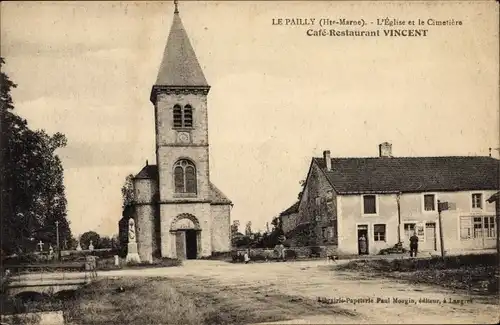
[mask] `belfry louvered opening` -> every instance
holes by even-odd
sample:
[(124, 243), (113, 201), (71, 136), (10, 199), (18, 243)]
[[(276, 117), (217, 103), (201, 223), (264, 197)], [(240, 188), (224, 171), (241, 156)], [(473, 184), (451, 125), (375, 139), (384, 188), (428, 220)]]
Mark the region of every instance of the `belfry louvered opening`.
[(173, 127), (176, 128), (185, 128), (183, 127), (189, 128), (193, 127), (193, 110), (191, 106), (186, 104), (183, 108), (179, 105), (175, 105), (173, 111)]

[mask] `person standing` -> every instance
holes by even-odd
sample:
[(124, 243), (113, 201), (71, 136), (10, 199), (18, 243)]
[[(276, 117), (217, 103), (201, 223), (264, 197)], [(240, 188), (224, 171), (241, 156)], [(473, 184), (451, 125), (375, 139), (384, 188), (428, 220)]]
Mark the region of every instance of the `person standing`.
[(249, 264), (248, 263), (250, 260), (249, 254), (249, 250), (247, 250), (244, 255), (244, 260), (245, 264)]
[(359, 239), (359, 244), (358, 242), (359, 248), (359, 253), (362, 254), (367, 254), (367, 245), (366, 238), (364, 234), (363, 233)]
[(410, 257), (417, 257), (418, 247), (418, 237), (416, 234), (416, 232), (414, 232), (412, 236), (410, 238)]

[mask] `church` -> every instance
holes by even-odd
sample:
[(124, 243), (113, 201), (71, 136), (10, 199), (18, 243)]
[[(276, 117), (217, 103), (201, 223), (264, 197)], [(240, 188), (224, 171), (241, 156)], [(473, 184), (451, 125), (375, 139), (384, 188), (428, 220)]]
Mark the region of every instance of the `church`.
[(138, 251), (141, 262), (152, 262), (154, 256), (185, 259), (193, 259), (209, 256), (216, 252), (230, 252), (230, 213), (233, 203), (210, 181), (209, 150), (209, 138), (207, 96), (210, 89), (179, 15), (176, 0), (173, 20), (156, 81), (152, 87), (150, 99), (154, 106), (156, 149), (156, 165), (146, 164), (133, 180), (134, 192), (134, 217), (136, 225)]

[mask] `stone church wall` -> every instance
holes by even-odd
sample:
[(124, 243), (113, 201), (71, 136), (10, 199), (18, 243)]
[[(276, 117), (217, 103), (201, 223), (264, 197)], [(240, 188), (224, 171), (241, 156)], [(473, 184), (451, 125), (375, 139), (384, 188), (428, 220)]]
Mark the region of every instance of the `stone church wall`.
[[(174, 199), (193, 200), (208, 200), (210, 188), (209, 185), (209, 158), (208, 147), (196, 147), (177, 147), (173, 151), (171, 147), (162, 147), (158, 149), (159, 176), (160, 180), (160, 201), (163, 202)], [(195, 196), (179, 194), (174, 193), (173, 165), (181, 158), (186, 158), (192, 160), (196, 167), (197, 177), (197, 195)]]
[(212, 251), (211, 232), (212, 223), (211, 222), (211, 209), (209, 203), (185, 203), (181, 204), (160, 204), (161, 217), (161, 221), (160, 225), (161, 229), (161, 256), (163, 257), (176, 258), (175, 234), (170, 232), (173, 219), (181, 214), (185, 213), (193, 215), (199, 222), (201, 229), (201, 252), (197, 255), (202, 256), (210, 256)]
[(156, 207), (153, 202), (153, 199), (157, 190), (157, 182), (151, 179), (136, 179), (134, 182), (134, 192), (136, 203), (135, 213), (137, 238), (138, 250), (139, 256), (142, 262), (152, 262), (153, 254), (157, 248), (155, 234), (156, 230), (155, 227)]
[(157, 116), (156, 123), (157, 128), (156, 139), (156, 146), (166, 146), (172, 144), (172, 141), (176, 140), (178, 130), (173, 128), (173, 107), (177, 104), (183, 107), (188, 104), (192, 106), (193, 112), (193, 128), (189, 129), (192, 143), (204, 145), (208, 145), (208, 124), (207, 103), (207, 99), (206, 95), (198, 94), (168, 94), (170, 95), (160, 94), (158, 97), (158, 101), (156, 107)]
[(211, 205), (212, 221), (212, 252), (227, 252), (231, 250), (230, 233), (230, 205)]

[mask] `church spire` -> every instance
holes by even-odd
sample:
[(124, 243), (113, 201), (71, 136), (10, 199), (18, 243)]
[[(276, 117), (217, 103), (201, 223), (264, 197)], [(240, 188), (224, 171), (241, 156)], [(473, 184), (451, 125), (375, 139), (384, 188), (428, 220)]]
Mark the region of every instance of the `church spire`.
[(174, 1), (175, 8), (173, 20), (156, 81), (153, 87), (152, 95), (151, 99), (154, 100), (156, 89), (166, 87), (185, 88), (207, 88), (209, 87), (190, 41), (182, 23), (179, 13), (177, 1)]

